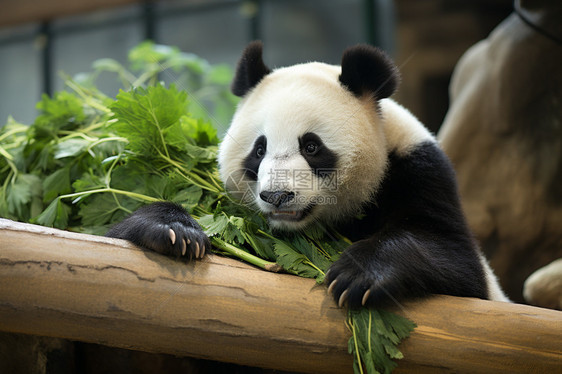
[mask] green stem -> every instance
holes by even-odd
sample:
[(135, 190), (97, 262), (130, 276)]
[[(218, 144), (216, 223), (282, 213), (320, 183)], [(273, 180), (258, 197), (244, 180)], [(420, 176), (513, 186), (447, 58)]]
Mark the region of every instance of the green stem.
[[(349, 313), (349, 319), (348, 326), (351, 328), (353, 336), (355, 351), (356, 358), (358, 363), (358, 366), (361, 374), (363, 374), (363, 368), (357, 342), (358, 340), (354, 322), (352, 317)], [(351, 311), (347, 312), (351, 313)]]
[(373, 352), (372, 347), (371, 341), (372, 323), (372, 312), (373, 311), (369, 310), (369, 316), (368, 333), (368, 340), (369, 352)]
[[(201, 205), (203, 204), (199, 204), (195, 206), (192, 213), (194, 214), (198, 214), (199, 216), (208, 215), (212, 215), (213, 213)], [(210, 208), (211, 204), (210, 206), (209, 204), (209, 210)]]
[(279, 240), (270, 234), (260, 229), (256, 230), (261, 234), (271, 239), (277, 241), (275, 240)]
[(115, 159), (114, 159), (105, 175), (105, 184), (107, 188), (111, 188), (110, 186), (111, 182), (111, 178), (113, 170), (117, 164), (122, 155), (122, 153), (119, 153)]
[(321, 254), (328, 259), (331, 259), (331, 257), (328, 253), (322, 246), (320, 242), (311, 237), (307, 235), (307, 237), (316, 247)]
[(0, 141), (2, 141), (8, 137), (15, 134), (25, 132), (28, 130), (28, 127), (24, 125), (19, 125), (18, 127), (10, 130), (0, 136)]
[[(163, 131), (161, 127), (157, 116), (156, 116), (152, 101), (148, 99), (148, 103), (150, 107), (149, 112), (152, 117), (153, 122), (157, 128), (161, 143), (166, 157), (170, 159), (170, 156), (168, 150), (166, 141), (164, 137)], [(158, 152), (160, 153), (159, 149)]]
[[(96, 121), (100, 118), (97, 115), (96, 117), (89, 126), (85, 127), (81, 129), (77, 129), (76, 131), (87, 134), (98, 129), (105, 127), (117, 121), (117, 119), (111, 119), (100, 121)], [(106, 115), (101, 115), (104, 116)]]
[[(324, 275), (325, 275), (325, 272), (323, 271), (312, 263), (310, 260), (302, 262), (312, 267), (318, 271), (320, 273)], [(300, 253), (300, 252), (295, 251), (295, 252)], [(306, 258), (306, 255), (305, 256)]]
[(12, 173), (15, 175), (11, 178), (16, 179), (14, 178), (18, 175), (19, 171), (17, 167), (13, 161), (9, 159), (6, 159), (7, 164), (8, 164), (12, 171)]
[(6, 196), (6, 192), (8, 187), (8, 185), (12, 179), (14, 175), (17, 170), (15, 172), (12, 168), (8, 174), (2, 186), (2, 192), (3, 196)]
[(184, 174), (178, 167), (176, 167), (176, 171), (179, 175), (190, 183), (205, 190), (218, 194), (219, 192), (211, 185), (207, 182), (198, 178), (193, 178), (194, 176), (192, 173), (188, 172), (189, 175)]
[(99, 139), (90, 137), (85, 134), (80, 132), (70, 131), (65, 131), (63, 130), (58, 132), (61, 135), (67, 135), (60, 138), (59, 141), (64, 141), (68, 139), (77, 138), (81, 138), (87, 141), (92, 142), (93, 142)]
[(203, 179), (196, 174), (191, 171), (189, 171), (187, 177), (191, 179), (192, 181), (194, 180), (201, 185), (205, 186), (207, 190), (212, 191), (210, 192), (220, 193), (221, 191), (211, 184), (204, 179)]
[(129, 88), (137, 78), (137, 77), (126, 69), (122, 67), (117, 74), (121, 77), (120, 78), (126, 87)]
[(282, 269), (278, 264), (264, 260), (245, 251), (216, 237), (211, 237), (212, 244), (216, 247), (242, 260), (259, 267), (265, 270), (276, 272), (280, 271)]
[(115, 188), (100, 188), (102, 189), (97, 189), (79, 192), (77, 193), (63, 195), (59, 196), (60, 199), (69, 198), (79, 197), (91, 194), (98, 193), (102, 193), (106, 192), (124, 195), (138, 200), (152, 202), (162, 201), (159, 199), (148, 196), (132, 192), (114, 189)]
[(105, 142), (114, 141), (119, 141), (124, 143), (128, 143), (128, 139), (127, 138), (119, 137), (107, 137), (109, 138), (105, 138), (99, 139), (95, 141), (91, 144), (89, 145), (88, 150), (89, 150), (98, 145)]
[(111, 112), (107, 107), (100, 103), (92, 97), (87, 95), (82, 89), (79, 85), (75, 84), (76, 83), (71, 80), (69, 80), (65, 83), (73, 90), (91, 107), (99, 110), (106, 113), (111, 113)]
[(207, 170), (205, 171), (204, 172), (198, 169), (193, 169), (192, 171), (197, 174), (204, 178), (206, 177), (207, 178), (211, 181), (214, 186), (216, 186), (220, 193), (221, 192), (225, 192), (223, 185), (218, 181), (217, 177)]
[(0, 155), (4, 156), (6, 159), (11, 161), (13, 160), (13, 156), (8, 152), (1, 146), (0, 147)]
[(150, 78), (158, 73), (157, 71), (147, 71), (140, 75), (140, 76), (130, 83), (133, 87), (137, 87), (141, 86)]
[[(191, 183), (201, 188), (217, 194), (221, 192), (221, 190), (219, 190), (214, 186), (207, 181), (197, 175), (191, 171), (186, 171), (184, 167), (178, 162), (170, 158), (169, 155), (164, 155), (158, 149), (158, 154), (167, 162), (176, 168), (178, 173), (184, 178)], [(188, 175), (185, 174), (181, 171), (185, 171)]]
[(120, 204), (119, 200), (114, 192), (113, 194), (112, 192), (112, 196), (117, 206), (113, 211), (119, 210), (119, 209), (124, 211), (128, 214), (132, 214), (133, 212), (130, 210), (124, 207)]
[(337, 231), (336, 230), (332, 230), (331, 233), (335, 235), (338, 239), (343, 241), (349, 245), (353, 244), (353, 242), (349, 239), (341, 234)]

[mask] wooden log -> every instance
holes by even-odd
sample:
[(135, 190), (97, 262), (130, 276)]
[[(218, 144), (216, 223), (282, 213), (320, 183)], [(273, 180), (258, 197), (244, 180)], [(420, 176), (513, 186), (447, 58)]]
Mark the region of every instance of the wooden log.
[[(322, 286), (316, 286), (314, 281), (284, 274), (269, 273), (230, 259), (214, 255), (193, 264), (187, 264), (136, 248), (125, 241), (68, 232), (0, 219), (0, 330), (21, 333), (64, 338), (139, 350), (210, 359), (288, 371), (334, 373), (352, 372), (352, 359), (347, 353), (348, 332), (344, 324), (345, 312), (337, 308)], [(398, 372), (508, 372), (512, 373), (555, 372), (562, 361), (562, 312), (521, 305), (462, 298), (440, 296), (403, 304), (397, 311), (415, 321), (419, 328), (400, 346), (406, 358), (400, 362)]]

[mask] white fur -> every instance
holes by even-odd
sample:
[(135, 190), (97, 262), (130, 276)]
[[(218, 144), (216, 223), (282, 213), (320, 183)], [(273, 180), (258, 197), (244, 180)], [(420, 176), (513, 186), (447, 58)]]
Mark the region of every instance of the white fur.
[[(281, 226), (288, 229), (299, 229), (316, 220), (328, 223), (357, 213), (362, 203), (370, 200), (380, 184), (386, 171), (389, 152), (394, 150), (402, 154), (407, 153), (416, 143), (435, 140), (418, 120), (405, 109), (390, 99), (379, 101), (379, 111), (373, 97), (357, 98), (339, 83), (340, 67), (319, 63), (307, 63), (279, 69), (264, 77), (260, 83), (250, 91), (240, 103), (219, 151), (219, 166), (222, 179), (226, 182), (227, 189), (239, 196), (250, 196), (256, 206), (267, 214), (273, 208), (259, 198), (259, 192), (270, 189), (274, 185), (296, 192), (298, 199), (287, 209), (296, 210), (303, 209), (311, 200), (329, 202), (316, 206), (309, 219), (298, 222), (284, 222)], [(312, 174), (314, 188), (299, 189), (295, 182), (295, 172), (310, 169), (299, 151), (298, 138), (308, 132), (316, 133), (328, 148), (339, 156), (336, 191), (318, 188), (318, 178)], [(264, 134), (267, 139), (267, 150), (258, 172), (258, 183), (241, 183), (243, 172), (242, 165), (257, 138)], [(282, 172), (289, 180), (276, 180)]]
[[(319, 63), (309, 63), (279, 69), (266, 76), (240, 102), (229, 129), (219, 149), (219, 170), (227, 189), (237, 197), (267, 213), (274, 211), (273, 206), (261, 200), (259, 192), (280, 190), (296, 192), (296, 198), (285, 210), (302, 210), (313, 200), (317, 202), (323, 198), (329, 203), (316, 206), (308, 218), (300, 222), (271, 222), (275, 227), (293, 230), (300, 229), (316, 220), (326, 224), (359, 212), (361, 204), (371, 199), (382, 181), (387, 168), (388, 153), (395, 152), (403, 156), (412, 151), (415, 146), (423, 142), (435, 142), (435, 138), (409, 111), (390, 99), (382, 99), (377, 104), (371, 96), (357, 98), (339, 83), (340, 67)], [(337, 189), (333, 191), (318, 186), (319, 179), (312, 172), (306, 161), (300, 153), (298, 139), (308, 131), (317, 134), (328, 148), (338, 155)], [(260, 165), (257, 183), (243, 180), (243, 164), (257, 138), (264, 134), (267, 139), (266, 153)], [(484, 257), (480, 255), (491, 300), (509, 301), (500, 288), (496, 278)], [(302, 188), (297, 182), (297, 173), (307, 172), (313, 183), (311, 188)]]
[(400, 155), (404, 155), (410, 152), (417, 145), (426, 141), (436, 142), (433, 136), (419, 120), (405, 108), (391, 99), (382, 99), (379, 103), (384, 121), (384, 130), (387, 141), (389, 151), (395, 151)]
[(490, 266), (486, 258), (481, 254), (479, 254), (480, 260), (484, 270), (488, 291), (488, 296), (489, 300), (495, 301), (508, 302), (512, 302), (504, 293), (500, 286), (496, 276)]

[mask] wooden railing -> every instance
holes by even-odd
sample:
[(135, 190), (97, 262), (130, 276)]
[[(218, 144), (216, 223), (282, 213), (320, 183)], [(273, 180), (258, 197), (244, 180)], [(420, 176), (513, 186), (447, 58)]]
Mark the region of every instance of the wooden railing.
[[(347, 352), (347, 342), (350, 335), (344, 324), (345, 311), (336, 307), (323, 286), (317, 286), (314, 281), (285, 274), (269, 273), (233, 260), (214, 255), (196, 263), (188, 264), (139, 249), (121, 240), (74, 233), (0, 219), (0, 331), (56, 337), (145, 351), (195, 357), (289, 371), (333, 373), (352, 372), (352, 359)], [(562, 312), (515, 304), (485, 301), (476, 299), (437, 296), (425, 300), (406, 303), (395, 311), (417, 322), (418, 327), (401, 346), (405, 359), (400, 362), (398, 372), (507, 372), (512, 373), (557, 372), (562, 361)]]

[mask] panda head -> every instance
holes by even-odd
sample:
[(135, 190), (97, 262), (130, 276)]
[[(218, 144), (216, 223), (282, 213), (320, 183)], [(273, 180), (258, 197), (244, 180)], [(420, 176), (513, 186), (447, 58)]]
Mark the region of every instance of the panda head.
[(356, 46), (344, 51), (341, 67), (314, 62), (277, 69), (272, 71), (263, 63), (261, 42), (253, 42), (245, 50), (240, 60), (232, 86), (232, 92), (242, 98), (219, 150), (219, 170), (227, 190), (244, 203), (255, 206), (267, 217), (272, 227), (287, 230), (299, 230), (314, 222), (332, 223), (358, 213), (362, 205), (372, 198), (382, 180), (387, 165), (387, 149), (378, 101), (391, 95), (397, 86), (398, 74), (394, 64), (380, 50), (367, 46)]

